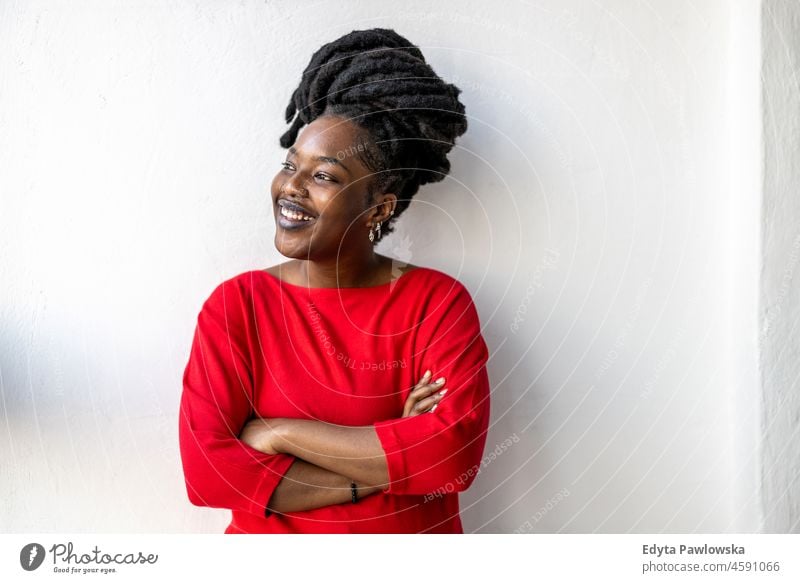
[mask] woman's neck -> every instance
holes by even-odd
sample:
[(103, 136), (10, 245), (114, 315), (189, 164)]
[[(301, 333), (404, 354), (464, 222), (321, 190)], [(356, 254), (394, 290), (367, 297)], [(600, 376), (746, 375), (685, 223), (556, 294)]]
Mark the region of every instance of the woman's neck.
[(297, 275), (302, 285), (314, 288), (348, 287), (367, 287), (383, 283), (391, 277), (386, 268), (390, 260), (373, 252), (370, 257), (366, 259), (360, 258), (356, 260), (341, 257), (328, 261), (301, 260), (297, 268)]

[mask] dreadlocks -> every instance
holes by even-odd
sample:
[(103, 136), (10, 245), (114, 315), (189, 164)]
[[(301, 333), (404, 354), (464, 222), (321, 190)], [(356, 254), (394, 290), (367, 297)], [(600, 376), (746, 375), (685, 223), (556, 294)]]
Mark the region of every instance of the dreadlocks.
[(387, 233), (392, 232), (392, 223), (408, 206), (421, 185), (442, 180), (451, 169), (446, 155), (452, 149), (455, 139), (467, 130), (464, 105), (458, 100), (461, 89), (442, 80), (432, 69), (419, 49), (392, 29), (376, 29), (354, 31), (321, 47), (312, 57), (304, 72), (300, 83), (293, 93), (285, 113), (286, 121), (292, 125), (280, 138), (280, 145), (286, 149), (293, 144), (301, 128), (323, 115), (337, 116), (350, 120), (366, 131), (367, 148), (359, 148), (359, 158), (376, 177), (368, 189), (368, 198), (376, 192), (394, 192), (398, 197), (394, 214), (382, 229)]

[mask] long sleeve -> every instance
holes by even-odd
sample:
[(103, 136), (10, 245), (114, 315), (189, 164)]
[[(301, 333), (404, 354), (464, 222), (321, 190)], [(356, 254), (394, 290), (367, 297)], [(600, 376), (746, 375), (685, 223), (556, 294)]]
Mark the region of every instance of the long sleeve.
[[(415, 340), (415, 360), (418, 364), (415, 378), (419, 379), (427, 368), (433, 372), (432, 380), (444, 375), (447, 392), (434, 411), (411, 417), (381, 421), (373, 424), (386, 456), (390, 483), (384, 492), (390, 494), (409, 494), (448, 493), (466, 490), (471, 484), (479, 470), (485, 444), (490, 414), (490, 389), (486, 366), (489, 351), (481, 334), (478, 315), (468, 291), (458, 280), (452, 280), (452, 286), (445, 294), (431, 294)], [(409, 387), (402, 392), (403, 403), (413, 387)]]
[(203, 305), (198, 317), (188, 363), (185, 369), (179, 416), (179, 433), (180, 449), (188, 497), (193, 505), (240, 510), (264, 517), (268, 500), (296, 457), (284, 454), (270, 455), (257, 451), (238, 439), (243, 426), (253, 415), (254, 392), (244, 320), (247, 302), (243, 300), (241, 289), (233, 281), (219, 284)]

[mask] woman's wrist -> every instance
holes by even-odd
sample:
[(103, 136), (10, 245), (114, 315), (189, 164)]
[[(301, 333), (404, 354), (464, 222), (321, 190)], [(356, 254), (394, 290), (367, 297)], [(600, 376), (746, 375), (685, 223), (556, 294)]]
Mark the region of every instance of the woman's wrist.
[(270, 425), (271, 427), (269, 437), (271, 446), (276, 452), (286, 454), (290, 453), (291, 437), (290, 439), (291, 419), (279, 418), (270, 418)]
[(371, 495), (380, 492), (383, 488), (379, 486), (373, 486), (355, 481), (357, 496), (358, 501)]

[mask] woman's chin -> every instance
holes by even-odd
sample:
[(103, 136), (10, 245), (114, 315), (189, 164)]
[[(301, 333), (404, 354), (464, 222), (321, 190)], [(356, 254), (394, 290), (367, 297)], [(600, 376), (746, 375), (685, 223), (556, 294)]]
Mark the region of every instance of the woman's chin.
[(278, 252), (285, 257), (292, 259), (307, 259), (309, 250), (306, 242), (290, 240), (295, 238), (291, 235), (287, 237), (279, 231), (276, 235), (274, 241), (275, 247)]

